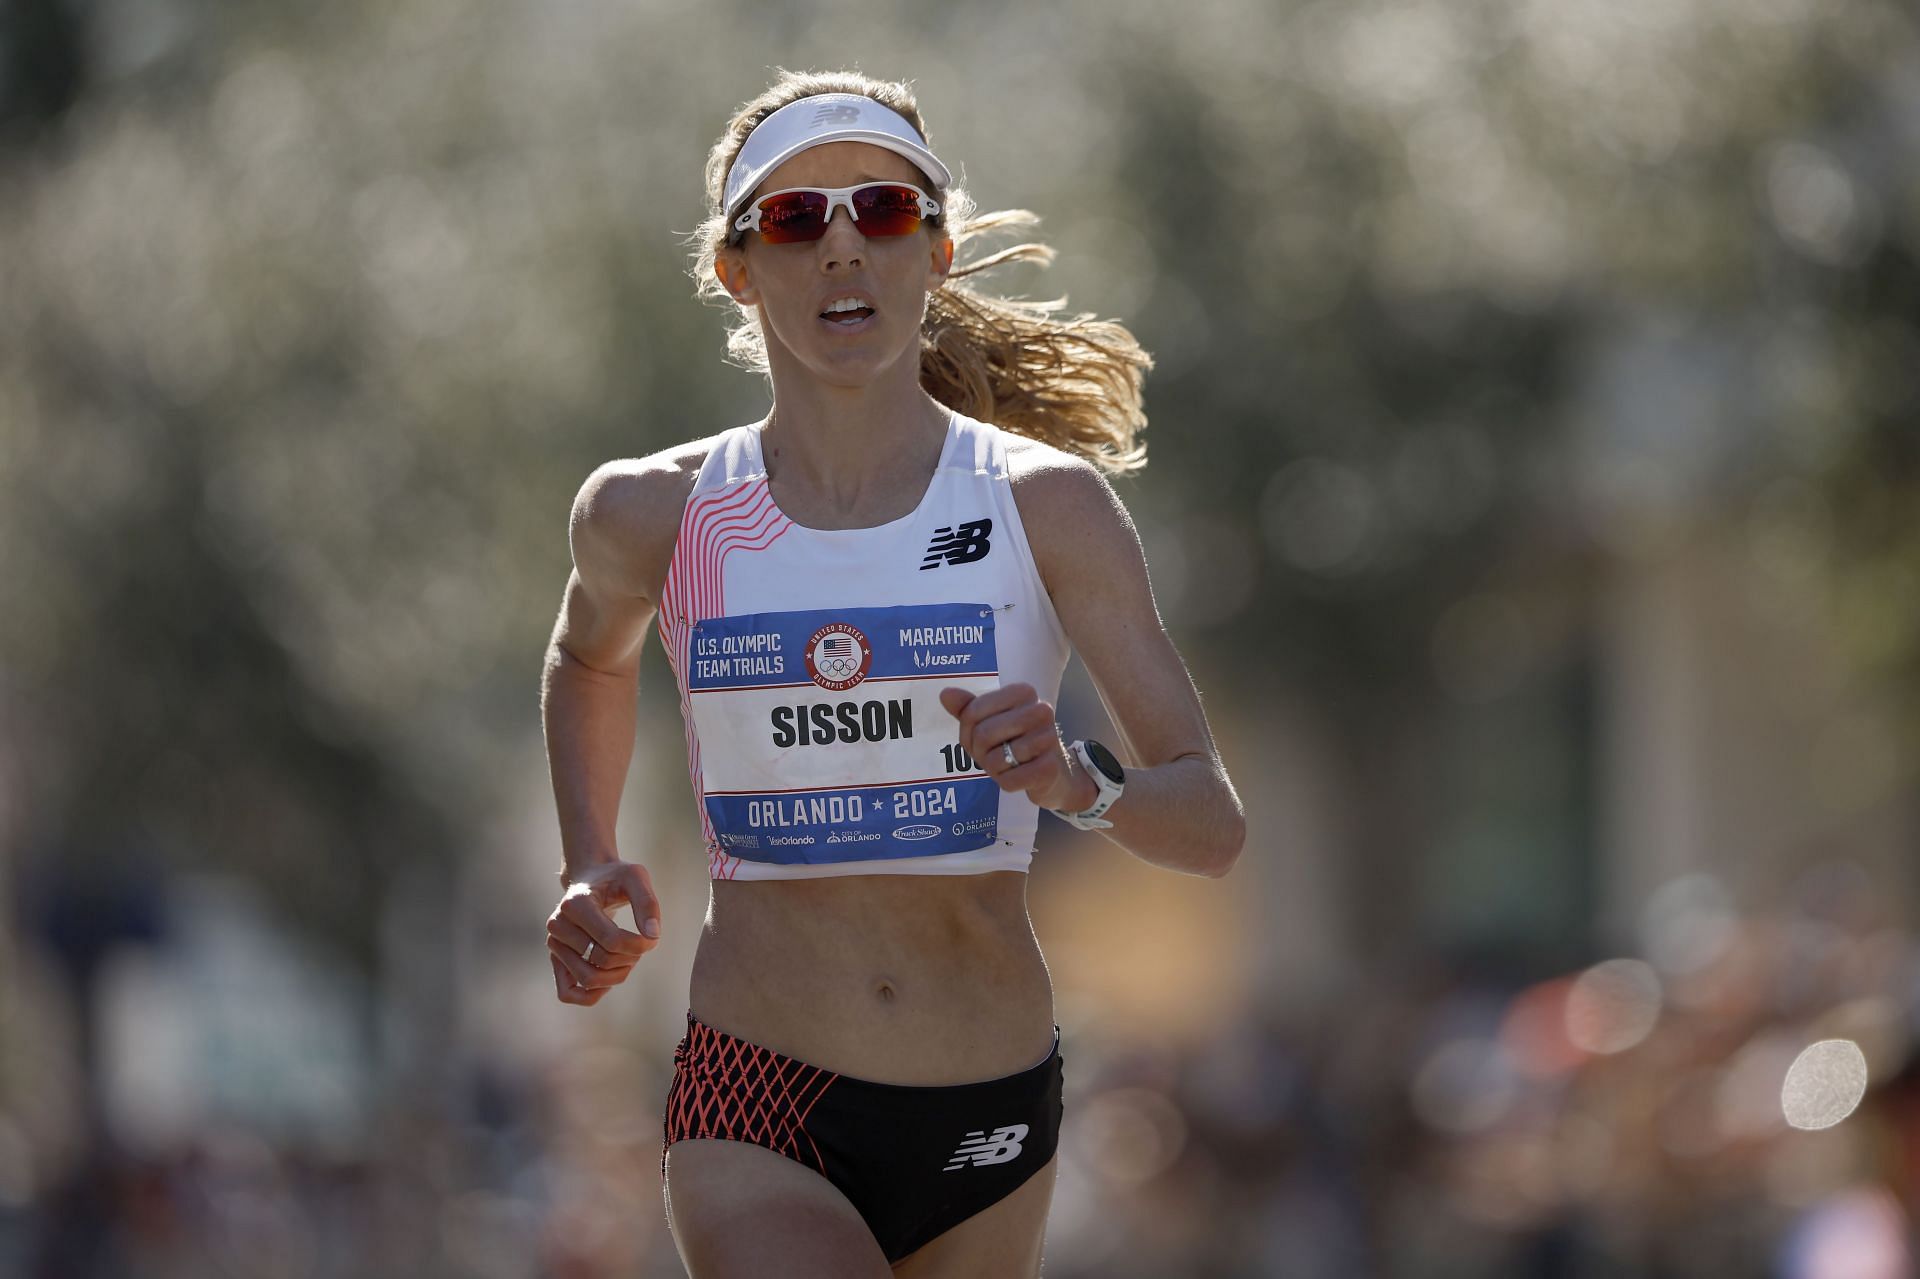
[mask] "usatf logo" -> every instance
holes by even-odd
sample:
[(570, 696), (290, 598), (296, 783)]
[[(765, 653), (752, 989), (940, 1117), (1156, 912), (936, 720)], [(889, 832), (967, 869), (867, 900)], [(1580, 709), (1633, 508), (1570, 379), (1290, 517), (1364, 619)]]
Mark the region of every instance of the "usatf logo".
[(1021, 1153), (1023, 1140), (1029, 1131), (1028, 1124), (1013, 1124), (998, 1128), (990, 1135), (983, 1131), (969, 1132), (943, 1171), (953, 1171), (964, 1167), (992, 1165), (1010, 1161)]
[(868, 639), (859, 629), (848, 623), (834, 622), (822, 627), (811, 635), (806, 648), (805, 665), (809, 676), (818, 686), (833, 691), (843, 691), (860, 683), (868, 676), (872, 662), (872, 651)]
[(937, 529), (920, 567), (922, 571), (946, 564), (955, 565), (973, 562), (984, 558), (990, 550), (989, 535), (992, 529), (992, 519), (987, 518), (960, 524), (957, 528), (943, 527)]
[(849, 104), (823, 103), (816, 111), (808, 127), (816, 129), (835, 124), (849, 124), (857, 122), (860, 117), (859, 107)]

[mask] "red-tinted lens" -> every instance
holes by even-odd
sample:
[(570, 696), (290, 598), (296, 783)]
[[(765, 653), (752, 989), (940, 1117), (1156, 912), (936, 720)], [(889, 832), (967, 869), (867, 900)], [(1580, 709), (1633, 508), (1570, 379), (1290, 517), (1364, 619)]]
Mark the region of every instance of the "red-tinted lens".
[(898, 185), (875, 184), (863, 187), (853, 193), (852, 201), (857, 212), (857, 226), (867, 237), (890, 237), (908, 235), (919, 229), (922, 220), (918, 195), (912, 190)]
[(813, 192), (790, 192), (764, 199), (760, 205), (759, 231), (765, 241), (772, 244), (802, 242), (821, 239), (826, 227), (827, 197)]

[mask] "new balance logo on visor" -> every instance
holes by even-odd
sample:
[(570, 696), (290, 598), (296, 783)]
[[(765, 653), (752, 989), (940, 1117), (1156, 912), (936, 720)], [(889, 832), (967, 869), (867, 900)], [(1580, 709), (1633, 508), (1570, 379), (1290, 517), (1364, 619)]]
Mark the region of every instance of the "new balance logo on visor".
[(860, 113), (858, 107), (848, 104), (836, 104), (828, 103), (820, 106), (816, 111), (809, 127), (817, 129), (830, 125), (851, 124), (859, 121)]
[(920, 567), (923, 571), (943, 564), (956, 565), (973, 562), (985, 558), (990, 549), (989, 536), (992, 529), (992, 519), (986, 518), (962, 523), (957, 527), (937, 528)]
[(1029, 1126), (1024, 1124), (1012, 1124), (995, 1129), (990, 1135), (982, 1131), (969, 1132), (943, 1171), (953, 1171), (965, 1167), (991, 1165), (1010, 1161), (1021, 1153), (1023, 1140), (1029, 1131)]

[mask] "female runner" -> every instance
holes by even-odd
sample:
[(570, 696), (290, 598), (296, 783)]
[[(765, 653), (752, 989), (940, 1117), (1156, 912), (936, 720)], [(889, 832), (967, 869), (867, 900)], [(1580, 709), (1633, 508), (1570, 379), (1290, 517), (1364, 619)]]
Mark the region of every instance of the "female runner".
[[(955, 271), (953, 249), (973, 231), (1036, 221), (1022, 210), (979, 217), (932, 150), (909, 87), (851, 73), (782, 75), (737, 113), (710, 155), (696, 279), (740, 308), (732, 355), (771, 377), (773, 406), (765, 419), (593, 472), (571, 513), (572, 571), (543, 674), (543, 713), (564, 849), (563, 896), (547, 927), (559, 1000), (594, 1005), (659, 941), (659, 905), (645, 866), (619, 859), (614, 822), (634, 738), (639, 653), (654, 615), (677, 680), (712, 887), (667, 1105), (662, 1166), (670, 1231), (692, 1276), (1036, 1276), (1055, 1173), (1063, 1074), (1048, 973), (1025, 911), (1026, 872), (1042, 807), (1172, 871), (1223, 876), (1243, 847), (1244, 817), (1183, 662), (1161, 626), (1133, 523), (1103, 475), (1142, 465), (1140, 382), (1150, 362), (1123, 327), (973, 293), (956, 278), (1011, 258), (1051, 259), (1045, 245), (1021, 245)], [(1070, 644), (1081, 656), (1118, 730), (1116, 748), (1064, 739), (1053, 706)], [(617, 925), (609, 910), (629, 902), (641, 933)]]

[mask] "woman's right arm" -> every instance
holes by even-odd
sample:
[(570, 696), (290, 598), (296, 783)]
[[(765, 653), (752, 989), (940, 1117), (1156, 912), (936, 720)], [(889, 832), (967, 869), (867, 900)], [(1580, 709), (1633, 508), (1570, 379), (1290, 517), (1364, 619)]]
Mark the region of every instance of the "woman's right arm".
[[(592, 1004), (625, 978), (635, 961), (658, 943), (660, 908), (645, 866), (620, 860), (615, 837), (616, 818), (634, 744), (640, 658), (687, 490), (683, 469), (664, 458), (607, 463), (586, 479), (573, 505), (569, 536), (574, 564), (544, 664), (541, 688), (542, 720), (560, 827), (565, 894), (548, 921), (548, 945), (561, 1002)], [(646, 936), (618, 926), (609, 911), (627, 901)], [(592, 962), (583, 957), (593, 942)]]

